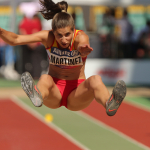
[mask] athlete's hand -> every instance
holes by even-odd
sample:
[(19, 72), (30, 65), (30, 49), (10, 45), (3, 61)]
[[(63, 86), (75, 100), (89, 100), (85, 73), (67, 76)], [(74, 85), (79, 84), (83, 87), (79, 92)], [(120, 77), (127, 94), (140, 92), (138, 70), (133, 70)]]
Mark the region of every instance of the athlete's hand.
[(78, 51), (80, 52), (81, 57), (85, 57), (91, 53), (92, 50), (93, 52), (93, 48), (92, 48), (88, 45), (81, 45), (78, 47)]

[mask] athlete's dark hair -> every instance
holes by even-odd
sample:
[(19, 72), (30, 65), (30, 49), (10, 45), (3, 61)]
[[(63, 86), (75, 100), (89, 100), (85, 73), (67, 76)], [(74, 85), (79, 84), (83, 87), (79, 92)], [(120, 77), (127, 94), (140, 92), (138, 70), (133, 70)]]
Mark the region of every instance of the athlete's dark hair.
[(67, 2), (63, 1), (59, 2), (55, 4), (52, 0), (39, 0), (40, 4), (41, 4), (42, 8), (39, 12), (41, 12), (42, 15), (45, 19), (50, 20), (48, 19), (53, 19), (52, 22), (52, 28), (55, 32), (55, 30), (60, 28), (64, 28), (68, 26), (70, 26), (72, 31), (74, 30), (74, 21), (73, 17), (69, 14), (67, 12), (68, 6)]

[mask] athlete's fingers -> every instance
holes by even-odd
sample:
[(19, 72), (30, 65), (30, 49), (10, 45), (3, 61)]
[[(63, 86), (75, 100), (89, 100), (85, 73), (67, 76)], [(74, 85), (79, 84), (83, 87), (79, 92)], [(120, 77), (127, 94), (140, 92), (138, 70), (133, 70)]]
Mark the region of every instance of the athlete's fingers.
[(89, 47), (88, 46), (88, 50), (93, 51), (93, 48)]
[(87, 44), (79, 46), (82, 48), (89, 48), (91, 47)]
[(88, 50), (93, 51), (93, 48), (88, 45), (87, 45), (84, 47)]
[(82, 51), (85, 51), (90, 52), (94, 50), (91, 48), (84, 48), (86, 49), (82, 49)]
[(80, 50), (80, 53), (83, 54), (83, 53), (89, 55), (87, 54), (91, 53), (92, 50), (90, 49), (84, 49)]
[(87, 44), (85, 45), (81, 45), (78, 50), (79, 51), (81, 56), (84, 57), (85, 57), (91, 53), (92, 50), (93, 52), (93, 48), (92, 48)]
[(88, 45), (83, 45), (85, 46), (82, 46), (78, 49), (81, 50), (88, 50), (93, 51), (93, 48)]
[(84, 49), (86, 50), (81, 50), (80, 53), (81, 56), (84, 57), (85, 57), (91, 53), (91, 49)]

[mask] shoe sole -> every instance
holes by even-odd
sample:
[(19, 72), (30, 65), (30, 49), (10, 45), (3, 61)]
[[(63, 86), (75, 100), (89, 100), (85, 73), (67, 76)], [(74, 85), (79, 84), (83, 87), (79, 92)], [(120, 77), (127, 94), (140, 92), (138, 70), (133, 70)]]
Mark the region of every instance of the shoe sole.
[(108, 101), (108, 108), (107, 106), (106, 111), (107, 115), (111, 116), (115, 115), (118, 109), (126, 95), (126, 85), (124, 81), (123, 80), (119, 80), (116, 84), (114, 88), (112, 93), (113, 97), (111, 96), (109, 100), (111, 99), (112, 98), (112, 99), (109, 103)]
[(33, 79), (31, 75), (29, 74), (31, 73), (26, 72), (22, 74), (21, 77), (21, 84), (22, 88), (25, 92), (33, 104), (33, 105), (37, 107), (41, 107), (43, 102), (42, 98), (34, 88), (35, 84)]

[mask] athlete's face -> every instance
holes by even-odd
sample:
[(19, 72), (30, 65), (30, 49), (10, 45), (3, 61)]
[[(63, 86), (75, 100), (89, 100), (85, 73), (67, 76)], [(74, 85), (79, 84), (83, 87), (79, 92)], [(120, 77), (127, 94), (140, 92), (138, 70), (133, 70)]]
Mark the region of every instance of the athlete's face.
[(58, 43), (60, 47), (60, 48), (64, 49), (65, 48), (69, 48), (70, 45), (72, 40), (74, 31), (73, 32), (69, 26), (68, 27), (57, 29), (57, 30), (53, 32), (56, 40)]

